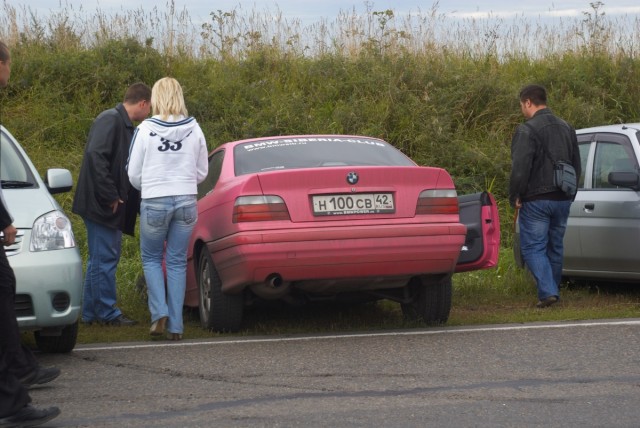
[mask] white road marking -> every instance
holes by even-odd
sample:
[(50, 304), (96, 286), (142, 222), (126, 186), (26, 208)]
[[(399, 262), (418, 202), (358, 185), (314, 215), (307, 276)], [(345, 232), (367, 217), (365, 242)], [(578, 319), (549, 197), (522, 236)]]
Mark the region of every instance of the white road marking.
[(535, 324), (490, 326), (486, 326), (474, 328), (454, 327), (429, 330), (395, 331), (349, 334), (319, 335), (286, 337), (234, 339), (194, 339), (195, 341), (183, 341), (175, 343), (168, 342), (158, 343), (149, 343), (125, 345), (78, 345), (73, 352), (99, 351), (173, 347), (202, 346), (212, 346), (276, 342), (292, 342), (333, 339), (348, 339), (370, 337), (399, 336), (416, 336), (465, 333), (476, 332), (495, 332), (524, 330), (547, 329), (578, 328), (604, 326), (640, 326), (640, 320), (636, 319), (629, 320), (595, 321), (564, 323)]

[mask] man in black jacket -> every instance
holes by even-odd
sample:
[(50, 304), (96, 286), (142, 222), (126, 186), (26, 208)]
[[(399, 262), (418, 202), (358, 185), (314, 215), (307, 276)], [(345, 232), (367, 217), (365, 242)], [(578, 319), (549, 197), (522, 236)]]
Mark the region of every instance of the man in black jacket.
[(116, 270), (121, 252), (122, 233), (133, 236), (140, 200), (139, 192), (131, 186), (125, 169), (130, 145), (135, 128), (132, 121), (141, 121), (149, 115), (151, 92), (150, 88), (141, 82), (129, 86), (122, 103), (101, 113), (95, 120), (90, 130), (73, 202), (72, 211), (83, 218), (87, 230), (88, 250), (89, 254), (86, 267), (83, 294), (82, 322), (89, 324), (95, 322), (118, 326), (135, 324), (137, 322), (124, 316), (116, 304)]
[[(0, 245), (0, 427), (9, 426), (36, 426), (54, 418), (60, 414), (60, 410), (56, 407), (41, 409), (35, 408), (29, 404), (31, 399), (27, 391), (27, 385), (38, 383), (45, 383), (54, 379), (59, 375), (60, 371), (55, 368), (41, 370), (28, 350), (22, 348), (20, 342), (20, 335), (15, 312), (15, 301), (16, 281), (15, 276), (7, 258), (4, 247), (14, 244), (17, 232), (12, 218), (7, 209), (0, 185), (0, 230), (2, 234)], [(11, 68), (11, 58), (9, 48), (0, 40), (0, 88), (6, 87), (10, 76)], [(19, 379), (15, 373), (20, 370), (26, 371), (24, 379)]]
[(547, 95), (544, 87), (537, 85), (530, 85), (523, 88), (520, 93), (520, 103), (522, 112), (527, 120), (525, 124), (519, 125), (513, 137), (511, 146), (512, 166), (509, 189), (509, 199), (512, 206), (520, 210), (519, 217), (521, 252), (524, 261), (536, 280), (538, 291), (538, 300), (537, 307), (542, 308), (556, 303), (559, 299), (559, 285), (561, 280), (563, 257), (563, 241), (571, 204), (575, 196), (568, 196), (554, 184), (554, 161), (564, 161), (571, 164), (575, 170), (576, 177), (580, 177), (581, 171), (580, 155), (575, 130), (563, 120), (554, 115), (546, 105)]

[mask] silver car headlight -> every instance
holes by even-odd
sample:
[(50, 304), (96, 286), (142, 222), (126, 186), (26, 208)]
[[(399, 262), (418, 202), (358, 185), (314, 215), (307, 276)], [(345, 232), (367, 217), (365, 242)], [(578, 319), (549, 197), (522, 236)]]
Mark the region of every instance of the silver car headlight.
[(70, 220), (60, 211), (53, 211), (40, 217), (34, 222), (31, 236), (30, 251), (35, 252), (62, 249), (75, 247), (75, 241), (71, 226)]

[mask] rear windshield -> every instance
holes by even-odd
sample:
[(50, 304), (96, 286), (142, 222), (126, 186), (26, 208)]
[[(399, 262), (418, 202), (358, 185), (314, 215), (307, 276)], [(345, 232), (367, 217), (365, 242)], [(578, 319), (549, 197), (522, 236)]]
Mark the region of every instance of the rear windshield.
[(390, 144), (378, 139), (338, 137), (301, 137), (299, 138), (287, 138), (248, 142), (236, 146), (234, 151), (235, 169), (235, 174), (239, 175), (274, 170), (338, 166), (416, 166), (409, 158)]

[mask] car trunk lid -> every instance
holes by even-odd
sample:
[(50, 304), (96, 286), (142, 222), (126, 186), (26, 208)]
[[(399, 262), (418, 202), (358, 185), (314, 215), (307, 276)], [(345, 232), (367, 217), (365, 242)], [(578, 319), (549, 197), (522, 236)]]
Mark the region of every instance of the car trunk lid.
[[(292, 222), (306, 222), (352, 220), (356, 219), (415, 218), (419, 195), (426, 190), (445, 189), (454, 190), (453, 182), (447, 172), (440, 168), (428, 167), (361, 166), (357, 167), (331, 167), (288, 170), (261, 173), (257, 174), (264, 195), (277, 195), (284, 200)], [(440, 221), (452, 221), (451, 216), (447, 216)]]

